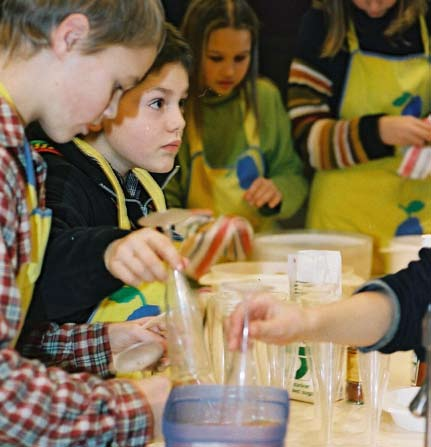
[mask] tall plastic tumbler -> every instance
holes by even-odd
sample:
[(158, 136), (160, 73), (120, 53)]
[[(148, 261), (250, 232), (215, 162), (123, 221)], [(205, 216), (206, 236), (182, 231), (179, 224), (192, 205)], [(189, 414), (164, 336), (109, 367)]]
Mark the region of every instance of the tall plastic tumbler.
[[(341, 281), (341, 256), (339, 251), (311, 250), (299, 251), (295, 256), (295, 268), (294, 297), (300, 301), (303, 306), (313, 306), (324, 305), (340, 299), (342, 294)], [(317, 445), (329, 446), (333, 445), (332, 432), (334, 406), (341, 382), (342, 369), (343, 347), (333, 343), (322, 343), (314, 342), (307, 344), (308, 355), (311, 362), (311, 367), (316, 408), (319, 415), (320, 423), (319, 437), (315, 438)]]
[(363, 446), (376, 447), (378, 443), (378, 438), (383, 400), (384, 395), (386, 390), (389, 378), (389, 369), (390, 357), (377, 351), (370, 352), (359, 352), (359, 368), (361, 380), (363, 385), (364, 399), (364, 405), (366, 410), (367, 424), (366, 438), (363, 442)]
[(171, 366), (171, 377), (174, 385), (180, 385), (196, 383), (201, 384), (214, 383), (214, 377), (204, 341), (204, 333), (202, 315), (195, 298), (184, 275), (176, 269), (170, 272), (166, 290), (166, 312), (168, 352)]

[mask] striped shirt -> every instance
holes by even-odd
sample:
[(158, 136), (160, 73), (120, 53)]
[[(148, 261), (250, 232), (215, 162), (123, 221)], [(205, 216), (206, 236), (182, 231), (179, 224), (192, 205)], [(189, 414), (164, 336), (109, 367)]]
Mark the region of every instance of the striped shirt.
[[(317, 170), (343, 168), (375, 159), (393, 155), (395, 147), (384, 144), (379, 135), (378, 122), (382, 114), (378, 109), (374, 114), (347, 119), (340, 119), (339, 111), (343, 88), (346, 81), (350, 59), (350, 53), (343, 49), (332, 58), (323, 58), (319, 55), (326, 35), (326, 19), (322, 11), (312, 8), (304, 16), (298, 38), (298, 48), (290, 69), (288, 91), (288, 108), (292, 123), (292, 132), (296, 148), (308, 165)], [(418, 22), (405, 32), (395, 43), (385, 38), (383, 33), (393, 16), (394, 10), (381, 19), (372, 19), (358, 9), (353, 7), (353, 17), (361, 49), (387, 55), (404, 55), (424, 52)], [(431, 23), (431, 10), (426, 17), (427, 23)]]

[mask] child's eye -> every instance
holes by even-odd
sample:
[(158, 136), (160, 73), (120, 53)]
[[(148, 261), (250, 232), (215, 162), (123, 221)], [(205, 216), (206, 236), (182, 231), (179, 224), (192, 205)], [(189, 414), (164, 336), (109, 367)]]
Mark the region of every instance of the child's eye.
[(239, 55), (241, 56), (236, 56), (234, 59), (235, 62), (242, 62), (249, 56), (243, 55)]
[(182, 98), (181, 100), (180, 98), (179, 105), (182, 110), (183, 108), (184, 110), (185, 103), (187, 98)]
[(209, 59), (214, 62), (220, 62), (224, 59), (220, 56), (209, 56)]
[(154, 109), (157, 110), (161, 109), (162, 108), (164, 104), (164, 100), (160, 98), (155, 100), (154, 100), (150, 102), (149, 106)]

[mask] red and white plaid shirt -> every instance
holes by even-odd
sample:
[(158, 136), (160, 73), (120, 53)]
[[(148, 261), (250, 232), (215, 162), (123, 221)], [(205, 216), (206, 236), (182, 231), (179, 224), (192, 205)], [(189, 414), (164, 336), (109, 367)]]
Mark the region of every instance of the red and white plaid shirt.
[[(21, 315), (19, 290), (16, 285), (16, 278), (20, 265), (28, 259), (30, 250), (29, 220), (25, 199), (25, 178), (20, 164), (23, 160), (24, 129), (18, 117), (5, 100), (0, 97), (0, 446), (7, 446), (142, 446), (149, 441), (153, 430), (152, 412), (142, 394), (129, 381), (113, 380), (103, 380), (87, 372), (93, 372), (103, 376), (107, 375), (111, 354), (105, 325), (67, 325), (60, 327), (54, 324), (47, 324), (43, 333), (34, 331), (27, 339), (24, 351), (32, 357), (38, 356), (46, 363), (59, 365), (70, 371), (88, 371), (71, 374), (57, 367), (49, 367), (37, 360), (29, 360), (10, 347), (17, 334)], [(38, 154), (34, 153), (33, 158), (37, 180), (40, 205), (44, 205), (44, 183), (46, 168)]]

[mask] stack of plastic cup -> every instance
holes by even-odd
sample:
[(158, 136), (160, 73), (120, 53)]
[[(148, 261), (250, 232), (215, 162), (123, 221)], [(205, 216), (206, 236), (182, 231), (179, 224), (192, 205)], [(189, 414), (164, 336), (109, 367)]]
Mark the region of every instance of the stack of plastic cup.
[[(341, 298), (341, 256), (339, 251), (311, 250), (303, 250), (294, 255), (290, 256), (290, 262), (292, 266), (292, 274), (295, 279), (294, 284), (294, 297), (304, 306), (317, 306), (331, 303)], [(334, 407), (341, 382), (342, 369), (343, 347), (333, 343), (312, 342), (307, 344), (308, 359), (311, 363), (314, 397), (318, 417), (320, 422), (318, 435), (315, 439), (317, 446), (333, 446), (332, 431)]]
[[(281, 291), (272, 289), (267, 285), (263, 285), (258, 282), (240, 281), (222, 284), (217, 292), (212, 293), (208, 300), (207, 309), (208, 349), (212, 362), (216, 383), (223, 384), (232, 384), (229, 380), (230, 372), (235, 362), (235, 355), (228, 350), (225, 329), (225, 322), (237, 305), (257, 293), (263, 293), (276, 299), (289, 300), (289, 290)], [(290, 345), (284, 346), (272, 345), (256, 341), (252, 345), (251, 350), (248, 354), (248, 362), (249, 366), (246, 385), (270, 386), (284, 388), (289, 390), (294, 374), (294, 351)]]

